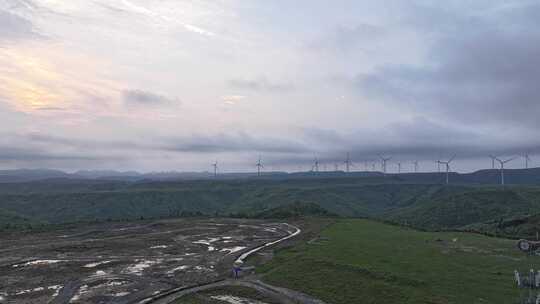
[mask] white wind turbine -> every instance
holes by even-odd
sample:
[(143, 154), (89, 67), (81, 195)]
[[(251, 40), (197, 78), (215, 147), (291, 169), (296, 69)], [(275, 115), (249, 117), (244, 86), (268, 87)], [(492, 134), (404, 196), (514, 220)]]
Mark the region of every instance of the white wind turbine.
[(488, 156), (491, 158), (492, 162), (492, 169), (495, 169), (495, 162), (497, 158), (497, 156), (491, 155)]
[(414, 172), (417, 173), (419, 169), (419, 161), (417, 160), (415, 161), (412, 162), (412, 163), (414, 166)]
[(214, 170), (214, 177), (217, 177), (218, 165), (218, 163), (216, 159), (215, 163), (212, 164), (212, 166)]
[(381, 167), (384, 174), (386, 174), (387, 162), (388, 161), (392, 159), (392, 157), (384, 157), (381, 155), (379, 155), (379, 157), (381, 160)]
[(450, 164), (454, 159), (456, 156), (457, 155), (453, 155), (449, 160), (445, 162), (438, 160), (437, 162), (439, 165), (442, 164), (446, 166), (446, 183), (448, 186), (449, 182), (449, 178)]
[(319, 172), (319, 162), (317, 158), (315, 158), (314, 165), (313, 163), (312, 170), (314, 172)]
[(261, 174), (261, 169), (264, 168), (264, 167), (261, 162), (261, 158), (260, 155), (257, 164), (256, 162), (257, 172), (257, 176), (260, 176)]
[(350, 171), (350, 167), (353, 166), (352, 162), (350, 158), (350, 153), (347, 153), (346, 157), (346, 161), (345, 159), (344, 163), (346, 167), (346, 172), (349, 173)]
[(529, 161), (531, 161), (531, 158), (529, 156), (528, 152), (523, 155), (521, 156), (524, 158), (525, 162), (525, 168), (528, 169), (529, 167)]
[(508, 159), (504, 160), (498, 159), (500, 158), (494, 158), (500, 163), (501, 181), (501, 185), (505, 185), (504, 172), (504, 165), (509, 162), (515, 159), (517, 157), (515, 157)]

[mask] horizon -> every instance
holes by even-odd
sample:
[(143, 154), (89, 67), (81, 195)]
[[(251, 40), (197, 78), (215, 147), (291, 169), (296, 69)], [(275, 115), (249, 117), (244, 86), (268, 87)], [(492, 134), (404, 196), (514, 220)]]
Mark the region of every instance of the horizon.
[[(0, 171), (48, 171), (59, 171), (68, 174), (73, 175), (89, 173), (112, 172), (122, 174), (131, 173), (135, 173), (139, 175), (164, 174), (206, 174), (211, 176), (215, 173), (210, 170), (188, 171), (180, 170), (158, 171), (121, 170), (109, 169), (90, 169), (66, 170), (51, 168), (24, 168), (8, 169), (0, 168)], [(279, 170), (277, 169), (261, 170), (261, 175), (270, 174), (286, 174), (309, 173), (315, 174), (334, 173), (352, 174), (357, 173), (376, 173), (385, 174), (378, 166), (375, 170), (369, 170), (355, 169), (353, 168), (348, 172), (344, 169), (335, 170), (329, 166), (326, 171), (321, 168), (317, 171), (311, 170)], [(409, 174), (428, 174), (430, 173), (445, 174), (444, 168), (442, 165), (440, 173), (435, 166), (435, 170), (419, 170), (418, 172), (414, 172), (414, 168), (402, 168), (401, 172), (389, 168), (386, 173), (390, 175)], [(239, 170), (232, 170), (218, 171), (217, 175), (240, 174), (244, 174), (257, 175), (257, 170), (241, 169)], [(471, 174), (483, 171), (495, 171), (500, 172), (500, 167), (494, 168), (482, 168), (469, 171), (462, 171), (450, 170), (449, 173), (460, 174)], [(540, 169), (540, 166), (529, 166), (528, 168), (520, 167), (505, 167), (504, 170), (533, 170)]]

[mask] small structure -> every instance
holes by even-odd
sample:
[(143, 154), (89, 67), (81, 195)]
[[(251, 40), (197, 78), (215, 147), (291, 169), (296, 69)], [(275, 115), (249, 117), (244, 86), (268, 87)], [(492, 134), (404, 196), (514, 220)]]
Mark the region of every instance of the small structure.
[[(522, 291), (519, 303), (526, 304), (540, 304), (540, 269), (535, 270), (531, 265), (530, 269), (526, 273), (521, 273), (517, 270), (514, 271), (514, 280), (518, 288)], [(517, 246), (519, 250), (527, 254), (528, 260), (537, 255), (540, 248), (540, 241), (531, 241), (522, 239), (518, 241)]]
[(239, 261), (235, 261), (233, 264), (233, 277), (236, 279), (238, 279), (242, 270), (242, 263)]

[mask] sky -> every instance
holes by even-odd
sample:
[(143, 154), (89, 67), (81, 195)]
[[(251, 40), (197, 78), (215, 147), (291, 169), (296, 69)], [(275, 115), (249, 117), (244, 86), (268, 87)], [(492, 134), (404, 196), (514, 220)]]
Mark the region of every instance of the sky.
[(540, 26), (540, 3), (536, 1), (396, 1), (350, 1), (124, 0), (0, 0), (0, 168), (50, 168), (72, 171), (81, 169), (159, 171), (206, 171), (217, 160), (221, 172), (252, 171), (260, 155), (266, 170), (308, 170), (316, 158), (328, 169), (341, 168), (348, 152), (357, 170), (370, 169), (380, 154), (390, 158), (389, 171), (396, 171), (398, 162), (403, 162), (403, 171), (412, 170), (412, 161), (421, 161), (421, 171), (437, 170), (435, 160), (456, 157), (451, 170), (466, 172), (491, 167), (490, 153), (505, 158), (518, 157), (506, 167), (523, 168), (523, 153), (531, 154), (531, 167), (540, 164)]

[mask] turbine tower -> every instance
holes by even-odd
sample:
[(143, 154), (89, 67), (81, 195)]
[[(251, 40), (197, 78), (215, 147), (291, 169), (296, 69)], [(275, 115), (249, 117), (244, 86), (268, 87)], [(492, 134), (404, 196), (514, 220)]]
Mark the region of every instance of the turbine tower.
[(398, 169), (398, 173), (402, 173), (401, 172), (402, 163), (401, 162), (397, 162)]
[(531, 157), (530, 159), (528, 152), (526, 153), (522, 156), (524, 158), (525, 162), (525, 168), (528, 169), (529, 167), (529, 161), (531, 161)]
[(493, 155), (489, 155), (490, 159), (491, 157), (492, 163), (492, 169), (495, 169), (495, 162), (497, 158), (497, 157)]
[(214, 170), (214, 176), (215, 178), (217, 177), (218, 163), (216, 159), (215, 163), (212, 164), (212, 166)]
[(257, 172), (257, 176), (260, 176), (261, 174), (261, 169), (264, 168), (264, 167), (261, 162), (261, 158), (260, 155), (257, 164), (256, 162)]
[(313, 163), (312, 170), (314, 172), (319, 172), (319, 162), (317, 158), (315, 158), (314, 165)]
[(414, 172), (417, 173), (419, 169), (419, 161), (415, 160), (417, 161), (414, 161), (412, 162), (414, 166)]
[(448, 186), (449, 182), (449, 178), (450, 164), (454, 159), (456, 156), (457, 155), (453, 155), (449, 160), (445, 162), (439, 160), (436, 162), (440, 165), (439, 166), (442, 164), (446, 166), (446, 183)]
[(346, 166), (346, 172), (348, 173), (350, 172), (350, 168), (352, 165), (352, 163), (350, 159), (350, 153), (348, 152), (346, 157), (346, 161), (345, 159), (344, 163)]
[(501, 185), (505, 186), (504, 171), (504, 165), (509, 162), (515, 159), (517, 157), (515, 157), (508, 159), (504, 160), (498, 159), (500, 158), (494, 158), (500, 163), (501, 181)]
[(381, 155), (379, 155), (379, 157), (381, 160), (381, 166), (384, 174), (386, 174), (387, 162), (388, 161), (392, 159), (392, 157), (386, 157), (386, 158)]

